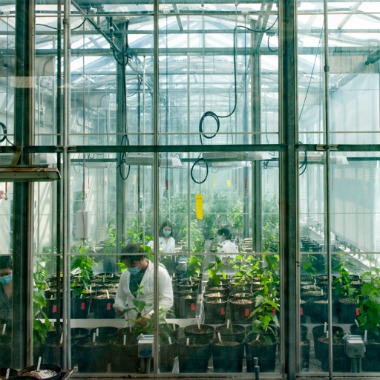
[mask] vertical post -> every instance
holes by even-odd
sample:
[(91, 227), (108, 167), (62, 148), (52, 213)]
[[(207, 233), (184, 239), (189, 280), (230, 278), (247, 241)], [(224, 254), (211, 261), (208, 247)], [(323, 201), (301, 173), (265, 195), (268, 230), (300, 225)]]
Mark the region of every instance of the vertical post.
[[(117, 59), (115, 62), (116, 66), (116, 81), (117, 85), (116, 92), (117, 115), (116, 119), (117, 127), (117, 144), (120, 146), (123, 140), (123, 136), (127, 133), (126, 128), (127, 124), (126, 95), (126, 74), (125, 39), (125, 23), (117, 25), (119, 31), (116, 35), (115, 44), (119, 49), (121, 53), (115, 52)], [(121, 246), (125, 239), (125, 230), (124, 226), (125, 222), (124, 218), (125, 212), (125, 193), (124, 181), (119, 174), (118, 169), (116, 172), (116, 218), (116, 252), (121, 252)]]
[[(32, 195), (33, 186), (26, 182), (15, 183), (14, 184), (13, 215), (13, 233), (14, 277), (18, 285), (13, 288), (13, 325), (19, 328), (13, 328), (13, 366), (20, 369), (27, 364), (28, 349), (32, 346), (25, 343), (32, 343), (32, 328), (33, 318), (27, 318), (32, 311), (32, 289), (28, 286), (31, 282), (32, 270), (31, 265), (32, 261), (33, 233), (32, 217), (33, 213), (32, 205), (33, 193)], [(15, 83), (14, 122), (15, 144), (21, 151), (20, 164), (29, 164), (29, 157), (24, 153), (23, 148), (33, 143), (34, 113), (34, 41), (35, 37), (34, 18), (34, 0), (16, 0), (16, 9), (15, 50)]]
[(298, 176), (297, 153), (298, 131), (297, 84), (297, 41), (296, 16), (297, 2), (293, 0), (286, 0), (280, 3), (279, 12), (280, 48), (279, 52), (280, 62), (280, 142), (286, 145), (285, 151), (280, 153), (280, 248), (281, 272), (281, 327), (283, 339), (281, 339), (281, 363), (282, 369), (287, 375), (289, 379), (294, 379), (298, 370), (297, 366), (299, 355), (299, 314), (294, 312), (299, 310), (299, 295), (298, 291), (299, 277), (299, 272), (298, 215), (297, 197), (298, 189)]
[[(70, 249), (70, 174), (70, 169), (69, 165), (70, 161), (68, 152), (71, 108), (71, 39), (70, 18), (71, 0), (63, 0), (64, 6), (63, 25), (64, 29), (63, 52), (64, 59), (63, 76), (63, 102), (62, 121), (63, 125), (62, 134), (63, 154), (62, 177), (61, 192), (62, 190), (62, 231), (58, 231), (62, 234), (63, 271), (67, 280), (64, 284), (64, 304), (63, 317), (64, 329), (64, 347), (70, 347), (70, 317), (66, 325), (66, 316), (69, 316), (70, 306), (70, 293), (68, 280), (70, 280), (70, 257), (67, 253)], [(64, 361), (68, 369), (71, 362), (71, 357), (70, 352), (68, 349), (64, 356)]]

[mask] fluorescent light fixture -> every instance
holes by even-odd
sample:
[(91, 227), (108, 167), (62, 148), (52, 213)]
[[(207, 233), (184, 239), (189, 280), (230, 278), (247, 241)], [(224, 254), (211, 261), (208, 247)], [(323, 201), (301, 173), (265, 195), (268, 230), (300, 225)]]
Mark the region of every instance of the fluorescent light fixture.
[(215, 162), (209, 163), (213, 168), (218, 167), (216, 168), (221, 168), (226, 167), (234, 169), (237, 168), (251, 167), (252, 165), (250, 161), (237, 161), (233, 163), (224, 161), (220, 162)]
[[(307, 163), (320, 163), (320, 164), (324, 163), (324, 154), (321, 152), (307, 152), (306, 157), (307, 159)], [(346, 156), (337, 154), (334, 154), (330, 156), (330, 164), (333, 164), (348, 165), (348, 161)], [(300, 155), (300, 161), (301, 163), (306, 160), (305, 159), (305, 154), (306, 152), (301, 152)]]
[(36, 182), (55, 181), (61, 178), (60, 174), (57, 168), (51, 168), (39, 166), (26, 166), (18, 165), (14, 166), (0, 167), (0, 182)]
[(203, 154), (203, 158), (207, 163), (224, 162), (231, 162), (248, 161), (265, 160), (273, 158), (266, 152), (205, 152)]
[[(128, 154), (128, 152), (125, 156), (125, 163), (128, 165), (135, 165), (152, 166), (154, 162), (154, 158), (153, 154)], [(169, 167), (171, 168), (182, 167), (182, 163), (180, 159), (177, 157), (160, 157), (159, 160), (159, 166), (162, 167)]]

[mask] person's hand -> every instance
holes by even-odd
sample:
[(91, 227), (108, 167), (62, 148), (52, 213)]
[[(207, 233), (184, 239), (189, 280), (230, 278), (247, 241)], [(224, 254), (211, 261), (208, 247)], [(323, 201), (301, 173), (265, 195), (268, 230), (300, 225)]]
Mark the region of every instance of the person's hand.
[(137, 319), (136, 324), (137, 324), (142, 327), (144, 327), (148, 325), (149, 324), (148, 320), (151, 318), (151, 314), (147, 314), (143, 316), (142, 316)]

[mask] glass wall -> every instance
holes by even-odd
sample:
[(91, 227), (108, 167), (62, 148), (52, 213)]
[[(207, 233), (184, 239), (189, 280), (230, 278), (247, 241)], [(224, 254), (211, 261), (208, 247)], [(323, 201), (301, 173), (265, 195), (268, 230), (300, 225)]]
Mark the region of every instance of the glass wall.
[(379, 89), (378, 5), (374, 2), (256, 2), (128, 1), (120, 2), (47, 1), (25, 2), (24, 11), (11, 0), (0, 5), (0, 232), (0, 367), (21, 369), (39, 362), (77, 369), (80, 377), (107, 372), (107, 376), (143, 375), (164, 378), (168, 373), (249, 378), (331, 378), (343, 374), (346, 378), (378, 377), (379, 306), (377, 257), (380, 239), (378, 235)]

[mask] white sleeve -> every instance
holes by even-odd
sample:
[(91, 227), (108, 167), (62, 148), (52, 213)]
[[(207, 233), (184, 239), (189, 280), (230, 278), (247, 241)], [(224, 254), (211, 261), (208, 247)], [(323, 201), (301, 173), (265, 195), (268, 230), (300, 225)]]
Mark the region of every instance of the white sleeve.
[(173, 291), (171, 279), (166, 269), (160, 266), (159, 267), (159, 307), (166, 309), (164, 310), (169, 310), (173, 305)]
[(127, 299), (127, 295), (125, 291), (125, 287), (130, 285), (129, 284), (129, 277), (127, 273), (123, 273), (120, 278), (120, 280), (118, 288), (116, 293), (115, 300), (113, 307), (118, 310), (123, 311), (126, 307)]

